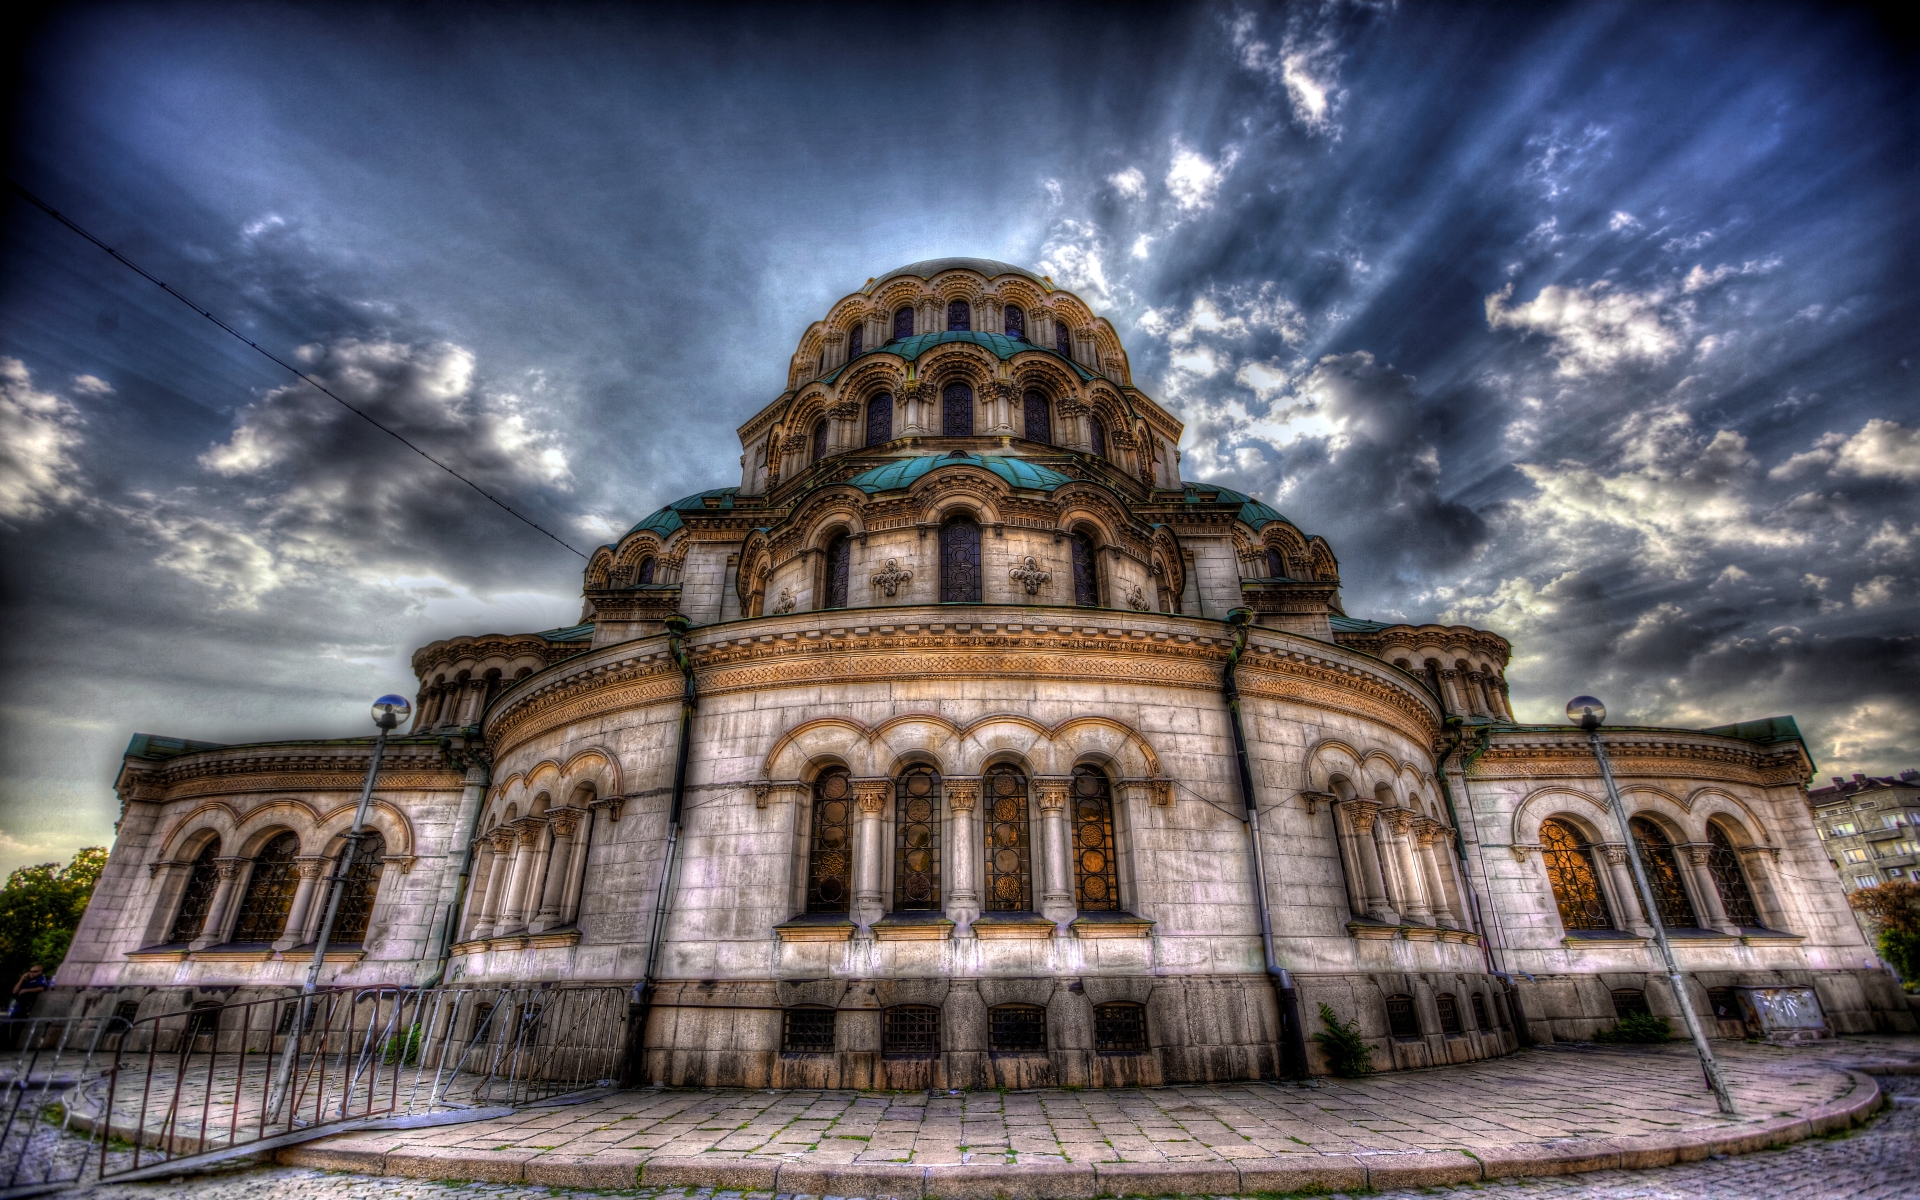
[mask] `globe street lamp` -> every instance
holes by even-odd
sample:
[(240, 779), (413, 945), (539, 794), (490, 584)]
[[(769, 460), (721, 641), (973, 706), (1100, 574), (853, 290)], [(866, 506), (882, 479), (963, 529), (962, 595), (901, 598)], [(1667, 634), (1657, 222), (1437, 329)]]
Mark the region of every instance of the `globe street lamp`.
[(1692, 1039), (1709, 1086), (1716, 1095), (1720, 1111), (1731, 1116), (1738, 1114), (1709, 1046), (1672, 951), (1660, 913), (1601, 740), (1600, 729), (1607, 713), (1600, 699), (1583, 695), (1569, 701), (1566, 710), (1568, 719), (1588, 733), (1615, 818), (1621, 832), (1643, 909), (1646, 913), (1668, 973), (1672, 990), (1685, 1024)]
[(410, 702), (401, 695), (388, 694), (380, 697), (372, 704), (372, 716), (378, 730), (372, 749), (370, 764), (351, 828), (348, 834), (334, 874), (330, 878), (330, 892), (304, 989), (308, 993), (316, 989), (331, 933), (360, 842), (389, 732), (404, 722), (411, 713)]

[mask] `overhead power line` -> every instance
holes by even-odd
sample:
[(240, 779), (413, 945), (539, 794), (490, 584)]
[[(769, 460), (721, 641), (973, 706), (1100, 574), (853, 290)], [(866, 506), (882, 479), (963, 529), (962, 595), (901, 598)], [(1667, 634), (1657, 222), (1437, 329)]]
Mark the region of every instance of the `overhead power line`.
[(387, 434), (512, 516), (583, 559), (588, 556), (529, 518), (372, 416), (334, 393), (316, 379), (257, 344), (104, 242), (10, 178), (8, 183), (21, 197), (223, 330), (376, 428)]

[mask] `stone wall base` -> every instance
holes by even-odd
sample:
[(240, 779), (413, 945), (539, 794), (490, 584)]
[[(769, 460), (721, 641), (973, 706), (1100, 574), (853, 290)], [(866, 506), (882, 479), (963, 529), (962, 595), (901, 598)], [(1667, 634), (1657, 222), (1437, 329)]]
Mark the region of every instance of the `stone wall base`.
[[(1703, 1017), (1709, 1038), (1742, 1039), (1748, 1034), (1741, 1020), (1713, 1020), (1709, 989), (1744, 987), (1812, 986), (1834, 1034), (1920, 1033), (1920, 1024), (1893, 977), (1884, 970), (1849, 969), (1835, 970), (1782, 969), (1754, 971), (1697, 971), (1685, 975), (1696, 1012)], [(1586, 1041), (1617, 1023), (1612, 991), (1630, 989), (1642, 991), (1652, 1014), (1670, 1019), (1676, 1037), (1686, 1036), (1668, 979), (1662, 972), (1606, 972), (1594, 974), (1543, 974), (1515, 980), (1531, 1037), (1537, 1041)]]

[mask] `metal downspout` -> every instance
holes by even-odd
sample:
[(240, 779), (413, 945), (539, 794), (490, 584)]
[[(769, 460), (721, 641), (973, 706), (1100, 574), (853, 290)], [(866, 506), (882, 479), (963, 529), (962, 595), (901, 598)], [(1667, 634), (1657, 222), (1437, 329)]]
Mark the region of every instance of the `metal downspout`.
[(1235, 632), (1222, 678), (1222, 693), (1227, 703), (1234, 740), (1237, 772), (1250, 843), (1266, 972), (1275, 992), (1280, 1020), (1280, 1074), (1282, 1078), (1305, 1078), (1308, 1074), (1304, 1031), (1297, 990), (1289, 971), (1279, 964), (1274, 944), (1259, 817), (1236, 682), (1236, 668), (1246, 646), (1252, 611), (1236, 607), (1226, 619)]
[(644, 974), (634, 989), (635, 999), (629, 1014), (629, 1070), (636, 1079), (644, 1065), (645, 1033), (656, 987), (656, 974), (671, 896), (671, 886), (683, 810), (692, 720), (699, 699), (693, 667), (683, 640), (692, 623), (677, 613), (666, 620), (670, 651), (684, 677), (675, 769), (659, 883)]

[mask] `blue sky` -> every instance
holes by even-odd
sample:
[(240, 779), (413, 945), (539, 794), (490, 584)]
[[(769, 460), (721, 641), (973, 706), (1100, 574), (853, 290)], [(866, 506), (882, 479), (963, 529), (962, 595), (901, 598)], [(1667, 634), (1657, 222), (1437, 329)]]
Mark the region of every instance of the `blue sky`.
[[(1914, 71), (1868, 14), (1810, 5), (1370, 5), (884, 8), (343, 7), (124, 4), (60, 8), (24, 41), (11, 99), (8, 173), (117, 247), (583, 547), (604, 540), (668, 499), (738, 480), (736, 425), (777, 395), (804, 326), (869, 277), (929, 256), (978, 254), (1043, 269), (1114, 320), (1142, 387), (1187, 421), (1182, 473), (1256, 493), (1335, 546), (1352, 615), (1479, 624), (1515, 641), (1514, 696), (1524, 718), (1551, 720), (1569, 694), (1597, 691), (1623, 719), (1696, 726), (1792, 712), (1826, 774), (1920, 767), (1920, 505)], [(117, 756), (134, 730), (222, 741), (360, 734), (369, 696), (412, 689), (410, 650), (458, 631), (542, 629), (578, 618), (579, 560), (484, 504), (24, 204), (11, 203), (0, 246), (0, 525), (7, 575), (0, 868), (110, 839)]]

